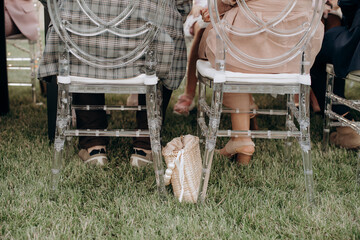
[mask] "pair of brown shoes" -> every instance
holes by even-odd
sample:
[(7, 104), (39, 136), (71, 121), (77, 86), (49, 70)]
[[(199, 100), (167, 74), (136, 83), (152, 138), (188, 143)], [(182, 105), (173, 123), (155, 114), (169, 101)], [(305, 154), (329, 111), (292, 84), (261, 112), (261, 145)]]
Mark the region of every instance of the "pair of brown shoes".
[(140, 168), (148, 165), (152, 165), (153, 163), (152, 153), (151, 150), (147, 150), (139, 148), (133, 148), (131, 157), (130, 158), (130, 162), (131, 166), (137, 167)]
[(92, 150), (89, 154), (88, 151), (85, 149), (81, 149), (78, 155), (84, 162), (86, 164), (101, 166), (107, 165), (108, 161), (105, 149), (101, 148), (102, 149), (96, 149)]
[(331, 133), (330, 136), (330, 143), (334, 144), (334, 145), (348, 149), (356, 149), (360, 148), (360, 135), (353, 129), (349, 127), (338, 127), (336, 132)]

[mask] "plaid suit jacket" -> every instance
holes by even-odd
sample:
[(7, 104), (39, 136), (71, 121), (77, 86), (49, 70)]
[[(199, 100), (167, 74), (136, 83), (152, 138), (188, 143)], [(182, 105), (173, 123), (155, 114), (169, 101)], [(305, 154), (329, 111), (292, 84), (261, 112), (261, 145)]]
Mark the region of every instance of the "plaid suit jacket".
[[(157, 57), (158, 63), (156, 69), (157, 75), (168, 89), (173, 90), (179, 86), (185, 74), (187, 57), (186, 54), (186, 48), (183, 33), (183, 22), (191, 9), (192, 0), (167, 0), (165, 8), (163, 24), (153, 44), (157, 52)], [(126, 53), (141, 42), (141, 38), (124, 39), (110, 33), (105, 33), (98, 36), (90, 37), (83, 37), (73, 36), (80, 48), (98, 57), (105, 57), (116, 58)], [(132, 77), (136, 76), (143, 72), (144, 57), (130, 64), (125, 67), (113, 69), (107, 69), (90, 66), (82, 62), (73, 56), (70, 56), (70, 75), (106, 79), (118, 79)], [(40, 64), (38, 74), (39, 78), (58, 74), (58, 47), (61, 40), (57, 35), (51, 24), (50, 24), (46, 38), (46, 46)], [(109, 21), (115, 18), (125, 7), (129, 0), (109, 1), (111, 0), (92, 0), (87, 2), (90, 9), (103, 20)], [(75, 0), (59, 0), (63, 4), (67, 4), (66, 10), (62, 12), (62, 18), (67, 19), (78, 27), (87, 29), (95, 26), (81, 10)], [(138, 27), (144, 24), (146, 20), (146, 14), (136, 14), (122, 24), (126, 27)], [(140, 12), (147, 13), (155, 12), (154, 5), (158, 0), (142, 0), (140, 6)], [(46, 0), (40, 0), (46, 6)]]

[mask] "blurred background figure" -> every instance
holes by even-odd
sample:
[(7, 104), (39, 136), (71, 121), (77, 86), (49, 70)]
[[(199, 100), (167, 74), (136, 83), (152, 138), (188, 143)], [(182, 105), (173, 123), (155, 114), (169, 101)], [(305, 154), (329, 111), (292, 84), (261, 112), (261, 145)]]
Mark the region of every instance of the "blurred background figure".
[[(360, 69), (360, 0), (344, 0), (334, 1), (327, 1), (323, 20), (326, 30), (321, 50), (317, 56), (314, 64), (311, 70), (312, 87), (320, 106), (322, 113), (324, 112), (325, 101), (326, 81), (327, 76), (326, 69), (326, 64), (329, 63), (333, 64), (336, 77), (334, 83), (334, 93), (341, 97), (345, 98), (345, 83), (344, 79), (349, 73)], [(354, 130), (349, 127), (338, 127), (336, 132), (330, 134), (330, 142), (338, 146), (346, 148), (356, 148), (360, 147), (360, 136)], [(350, 120), (354, 119), (349, 112), (349, 108), (343, 105), (335, 105), (332, 110)], [(341, 10), (339, 14), (339, 6)]]
[(38, 40), (38, 30), (39, 26), (37, 14), (33, 1), (34, 0), (5, 0), (5, 31), (6, 37), (17, 34), (23, 34), (27, 39), (32, 40)]

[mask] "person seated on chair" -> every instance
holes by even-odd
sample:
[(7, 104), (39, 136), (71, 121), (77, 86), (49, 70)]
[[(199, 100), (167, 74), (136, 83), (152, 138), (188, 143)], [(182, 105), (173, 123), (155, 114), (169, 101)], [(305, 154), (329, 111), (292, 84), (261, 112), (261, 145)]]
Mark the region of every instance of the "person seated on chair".
[[(336, 77), (335, 78), (333, 91), (337, 95), (344, 98), (345, 82), (343, 78), (353, 71), (360, 69), (360, 1), (356, 0), (339, 0), (337, 5), (341, 8), (342, 16), (333, 11), (330, 11), (325, 22), (326, 30), (321, 50), (317, 56), (314, 64), (310, 71), (312, 80), (312, 88), (318, 100), (322, 112), (324, 111), (327, 73), (326, 72), (326, 64), (329, 63), (333, 64)], [(360, 137), (351, 127), (338, 127), (336, 131), (330, 134), (330, 142), (338, 146), (350, 149), (360, 147)], [(335, 105), (332, 110), (350, 120), (354, 119), (349, 112), (349, 108), (343, 105)], [(329, 1), (333, 9), (337, 9), (336, 1)]]
[(193, 38), (192, 40), (187, 67), (186, 80), (186, 84), (184, 93), (180, 95), (175, 105), (174, 106), (173, 113), (180, 115), (188, 116), (190, 111), (195, 107), (194, 99), (196, 91), (197, 80), (196, 73), (196, 62), (198, 59), (198, 51), (200, 40), (205, 28), (209, 24), (202, 21), (201, 12), (207, 9), (207, 0), (196, 0), (194, 5), (188, 17), (184, 24), (184, 28), (185, 36), (189, 38)]
[[(166, 8), (165, 19), (161, 29), (160, 30), (162, 39), (156, 39), (155, 47), (158, 53), (157, 55), (158, 63), (156, 67), (156, 73), (160, 80), (163, 87), (163, 107), (162, 105), (164, 115), (173, 90), (179, 86), (185, 74), (186, 68), (186, 50), (182, 24), (191, 8), (191, 0), (170, 0)], [(139, 66), (135, 64), (127, 67), (126, 71), (119, 69), (102, 69), (89, 66), (71, 57), (71, 64), (76, 64), (75, 68), (70, 67), (70, 75), (103, 79), (119, 79), (133, 77), (140, 72)], [(79, 142), (80, 150), (79, 155), (83, 162), (102, 165), (107, 162), (106, 149), (109, 140), (105, 137), (79, 137)], [(39, 77), (56, 76), (58, 73), (58, 60), (57, 51), (60, 40), (52, 27), (49, 27), (46, 45), (39, 69)], [(105, 111), (76, 111), (77, 127), (80, 129), (103, 129), (107, 128), (107, 119)], [(149, 138), (135, 138), (133, 144), (133, 153), (130, 160), (132, 165), (139, 166), (152, 163), (150, 140)], [(79, 105), (104, 105), (105, 101), (104, 94), (73, 94), (73, 103)], [(98, 12), (103, 14), (101, 6), (107, 6), (110, 10), (113, 5), (115, 9), (120, 4), (126, 4), (126, 1), (90, 0), (91, 6), (100, 6), (92, 10), (95, 14)], [(143, 110), (136, 113), (137, 129), (148, 129), (146, 112)], [(145, 94), (138, 95), (138, 103), (145, 106)], [(139, 22), (143, 22), (139, 15), (139, 19), (135, 17), (131, 18), (135, 25)], [(68, 16), (75, 16), (82, 13), (79, 9), (75, 9), (76, 13)], [(143, 4), (154, 2), (157, 0), (145, 0)], [(130, 48), (130, 46), (116, 46), (116, 48)], [(46, 0), (41, 0), (41, 1), (46, 8)], [(94, 46), (80, 45), (85, 48)], [(113, 13), (108, 13), (111, 18)]]
[[(190, 111), (194, 108), (195, 105), (194, 100), (196, 88), (197, 81), (196, 74), (196, 62), (198, 58), (198, 48), (201, 37), (204, 30), (208, 23), (204, 23), (201, 18), (201, 11), (206, 9), (207, 5), (207, 0), (194, 0), (194, 4), (191, 11), (187, 17), (184, 26), (183, 24), (185, 37), (192, 39), (192, 42), (187, 65), (186, 84), (185, 90), (184, 94), (180, 95), (177, 102), (174, 106), (173, 112), (178, 115), (188, 116)], [(138, 99), (137, 94), (130, 94), (127, 100), (127, 106), (138, 106)]]
[[(278, 46), (269, 38), (261, 34), (249, 40), (238, 39), (234, 43), (249, 52), (259, 54), (259, 57), (268, 58), (274, 55), (279, 51), (282, 52), (292, 46)], [(255, 146), (250, 137), (239, 137), (230, 139), (226, 146), (219, 151), (220, 154), (229, 157), (236, 155), (237, 162), (244, 165), (248, 164), (255, 150)], [(299, 72), (299, 61), (294, 59), (284, 65), (270, 69), (260, 69), (251, 67), (239, 62), (228, 53), (226, 56), (226, 70), (235, 72), (252, 73), (295, 73)], [(236, 0), (217, 0), (219, 14), (229, 23), (231, 23), (237, 27), (246, 27), (250, 21), (244, 21), (246, 18), (238, 8)], [(215, 66), (216, 34), (215, 30), (209, 25), (206, 29), (201, 40), (199, 50), (199, 57), (203, 59), (208, 59), (213, 67)], [(279, 7), (283, 4), (283, 0), (270, 1), (262, 0), (254, 1), (248, 0), (247, 5), (254, 13), (260, 15), (264, 19), (271, 19), (275, 16), (280, 13)], [(224, 93), (223, 98), (223, 105), (230, 108), (242, 111), (249, 111), (252, 97), (251, 94), (239, 93)], [(250, 118), (249, 114), (231, 113), (232, 130), (249, 130), (250, 124)], [(293, 12), (289, 18), (294, 19), (282, 23), (287, 27), (296, 26), (300, 18), (310, 18), (312, 15), (312, 10), (303, 8)], [(319, 27), (315, 35), (310, 42), (311, 46), (311, 51), (310, 56), (316, 56), (320, 49), (323, 33), (323, 28)], [(209, 14), (207, 11), (203, 13), (204, 21), (209, 20)], [(310, 58), (311, 65), (315, 57)], [(297, 5), (301, 8), (301, 3)]]
[(7, 37), (18, 34), (23, 34), (27, 39), (32, 40), (37, 40), (38, 38), (39, 25), (38, 20), (37, 13), (34, 5), (33, 0), (5, 0), (4, 6), (5, 24), (5, 36)]
[[(205, 28), (209, 25), (210, 19), (208, 15), (207, 1), (201, 0), (196, 0), (193, 8), (184, 24), (184, 28), (185, 36), (189, 35), (193, 35), (193, 38), (189, 54), (189, 58), (187, 66), (186, 80), (186, 84), (184, 93), (179, 96), (177, 101), (173, 109), (173, 114), (188, 116), (190, 112), (195, 106), (194, 99), (196, 92), (197, 81), (196, 70), (196, 62), (199, 58), (198, 54), (200, 41), (204, 32)], [(253, 130), (257, 130), (258, 128), (257, 122), (255, 117), (256, 115), (252, 114), (250, 121), (250, 128)], [(256, 109), (258, 108), (254, 101), (252, 97), (250, 99), (250, 109)], [(208, 16), (205, 18), (206, 22), (202, 19), (200, 19), (202, 12)]]

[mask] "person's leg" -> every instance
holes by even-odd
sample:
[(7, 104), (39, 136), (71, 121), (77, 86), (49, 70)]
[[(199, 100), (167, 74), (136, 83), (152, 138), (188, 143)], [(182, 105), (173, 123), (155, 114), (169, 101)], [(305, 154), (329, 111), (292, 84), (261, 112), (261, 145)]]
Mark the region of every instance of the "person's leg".
[[(133, 143), (133, 147), (132, 154), (130, 158), (130, 163), (132, 166), (139, 167), (145, 166), (152, 163), (151, 147), (150, 138), (148, 137), (135, 137)], [(144, 110), (136, 112), (136, 120), (138, 129), (148, 129), (147, 112)], [(163, 98), (162, 105), (162, 110), (163, 116), (162, 120), (164, 124), (166, 113), (166, 109), (169, 103), (171, 97), (172, 91), (167, 89), (163, 86), (162, 94)], [(138, 99), (139, 105), (146, 105), (146, 94), (139, 94)]]
[(187, 68), (187, 77), (185, 89), (184, 94), (180, 95), (178, 100), (174, 107), (174, 113), (181, 115), (189, 115), (189, 111), (191, 111), (194, 106), (193, 102), (193, 98), (195, 97), (197, 83), (196, 70), (196, 61), (199, 59), (198, 52), (199, 45), (204, 29), (199, 27), (199, 23), (195, 23), (194, 26), (195, 35), (192, 43), (189, 55), (188, 63)]
[[(317, 56), (314, 64), (310, 71), (312, 83), (312, 88), (316, 96), (318, 101), (321, 108), (321, 112), (324, 113), (325, 104), (326, 82), (327, 77), (326, 68), (326, 63), (332, 63), (332, 55), (337, 35), (338, 37), (338, 32), (331, 31), (327, 31), (330, 29), (341, 25), (338, 16), (329, 14), (328, 18), (325, 23), (327, 33), (325, 33), (324, 40), (322, 44), (322, 48)], [(330, 142), (338, 146), (343, 147), (349, 149), (358, 148), (360, 145), (360, 137), (354, 130), (349, 127), (338, 127), (335, 132), (330, 133)], [(341, 78), (335, 77), (334, 81), (334, 85), (333, 92), (337, 95), (344, 98), (345, 88), (345, 81)], [(349, 113), (349, 108), (343, 105), (333, 105), (332, 110), (338, 114), (343, 116), (351, 120), (353, 118)]]
[[(237, 154), (237, 162), (244, 165), (248, 164), (254, 151), (255, 151), (254, 144), (251, 139), (251, 137), (233, 137), (226, 145), (224, 148), (219, 151), (219, 153), (228, 157)], [(224, 105), (233, 109), (238, 109), (241, 111), (250, 111), (250, 100), (251, 94), (224, 93), (223, 102)], [(232, 130), (242, 130), (246, 131), (250, 129), (250, 115), (246, 113), (231, 113)]]
[(324, 37), (321, 49), (317, 56), (313, 65), (310, 71), (311, 79), (311, 88), (315, 95), (322, 113), (323, 115), (325, 102), (326, 84), (327, 75), (326, 70), (326, 63), (332, 63), (332, 50), (330, 50), (334, 48), (335, 35), (327, 31), (330, 29), (341, 25), (341, 21), (339, 17), (330, 13), (326, 19), (322, 19), (326, 31)]
[(189, 55), (189, 59), (187, 69), (188, 69), (187, 74), (187, 79), (186, 86), (184, 94), (185, 94), (194, 98), (196, 90), (197, 83), (196, 70), (196, 63), (199, 58), (198, 53), (199, 44), (203, 33), (205, 29), (203, 28), (199, 28), (199, 24), (195, 23), (194, 27), (195, 33), (192, 45), (190, 51)]
[[(86, 136), (88, 137), (79, 137), (79, 145), (81, 149), (78, 155), (85, 163), (90, 164), (100, 165), (101, 166), (107, 163), (106, 149), (109, 139), (106, 137)], [(86, 111), (80, 110), (76, 111), (77, 129), (107, 129), (107, 121), (106, 112), (102, 110), (96, 110)], [(105, 105), (105, 94), (73, 94), (73, 105)]]
[[(134, 138), (133, 145), (134, 148), (145, 150), (151, 150), (150, 139), (151, 138), (145, 137), (136, 137), (138, 138)], [(144, 110), (136, 112), (136, 116), (137, 128), (140, 129), (148, 129), (147, 112)], [(162, 96), (163, 96), (162, 107), (163, 119), (162, 119), (164, 124), (166, 114), (166, 110), (170, 100), (172, 94), (172, 90), (166, 89), (168, 88), (163, 87)], [(139, 105), (146, 105), (146, 101), (145, 94), (140, 94), (139, 93), (138, 98)]]
[[(106, 129), (108, 124), (107, 125), (107, 121), (106, 112), (102, 110), (98, 110), (86, 111), (80, 110), (76, 112), (76, 120), (78, 129)], [(98, 149), (103, 148), (107, 145), (109, 140), (108, 137), (102, 137), (91, 136), (87, 137), (79, 137), (79, 145), (81, 149), (87, 149), (89, 153), (94, 149)], [(73, 105), (105, 105), (105, 98), (104, 94), (73, 94)]]
[(315, 95), (322, 113), (324, 112), (325, 99), (326, 85), (327, 74), (326, 71), (326, 67), (327, 59), (322, 56), (323, 52), (324, 51), (320, 51), (315, 60), (314, 64), (311, 69), (310, 71), (311, 79), (311, 88)]
[(55, 76), (50, 76), (45, 79), (47, 83), (47, 107), (48, 127), (48, 137), (51, 144), (54, 141), (55, 137), (56, 122), (57, 108), (58, 87), (57, 82), (57, 77)]
[[(328, 48), (325, 41), (322, 49), (317, 56), (313, 65), (310, 71), (311, 77), (311, 87), (315, 95), (321, 109), (321, 113), (324, 113), (325, 104), (326, 82), (327, 78), (326, 67), (326, 63), (331, 62), (331, 58), (328, 56), (327, 51)], [(333, 92), (337, 95), (344, 98), (345, 87), (345, 83), (344, 79), (336, 77), (334, 80), (334, 87)], [(341, 115), (342, 115), (349, 111), (349, 108), (343, 105), (333, 105), (333, 111)]]
[[(334, 82), (334, 88), (333, 90), (334, 94), (335, 94), (343, 98), (345, 98), (345, 80), (342, 78), (335, 77)], [(336, 113), (340, 115), (344, 115), (345, 118), (352, 119), (351, 115), (347, 114), (350, 110), (350, 108), (344, 105), (333, 105), (333, 106), (332, 110)]]

